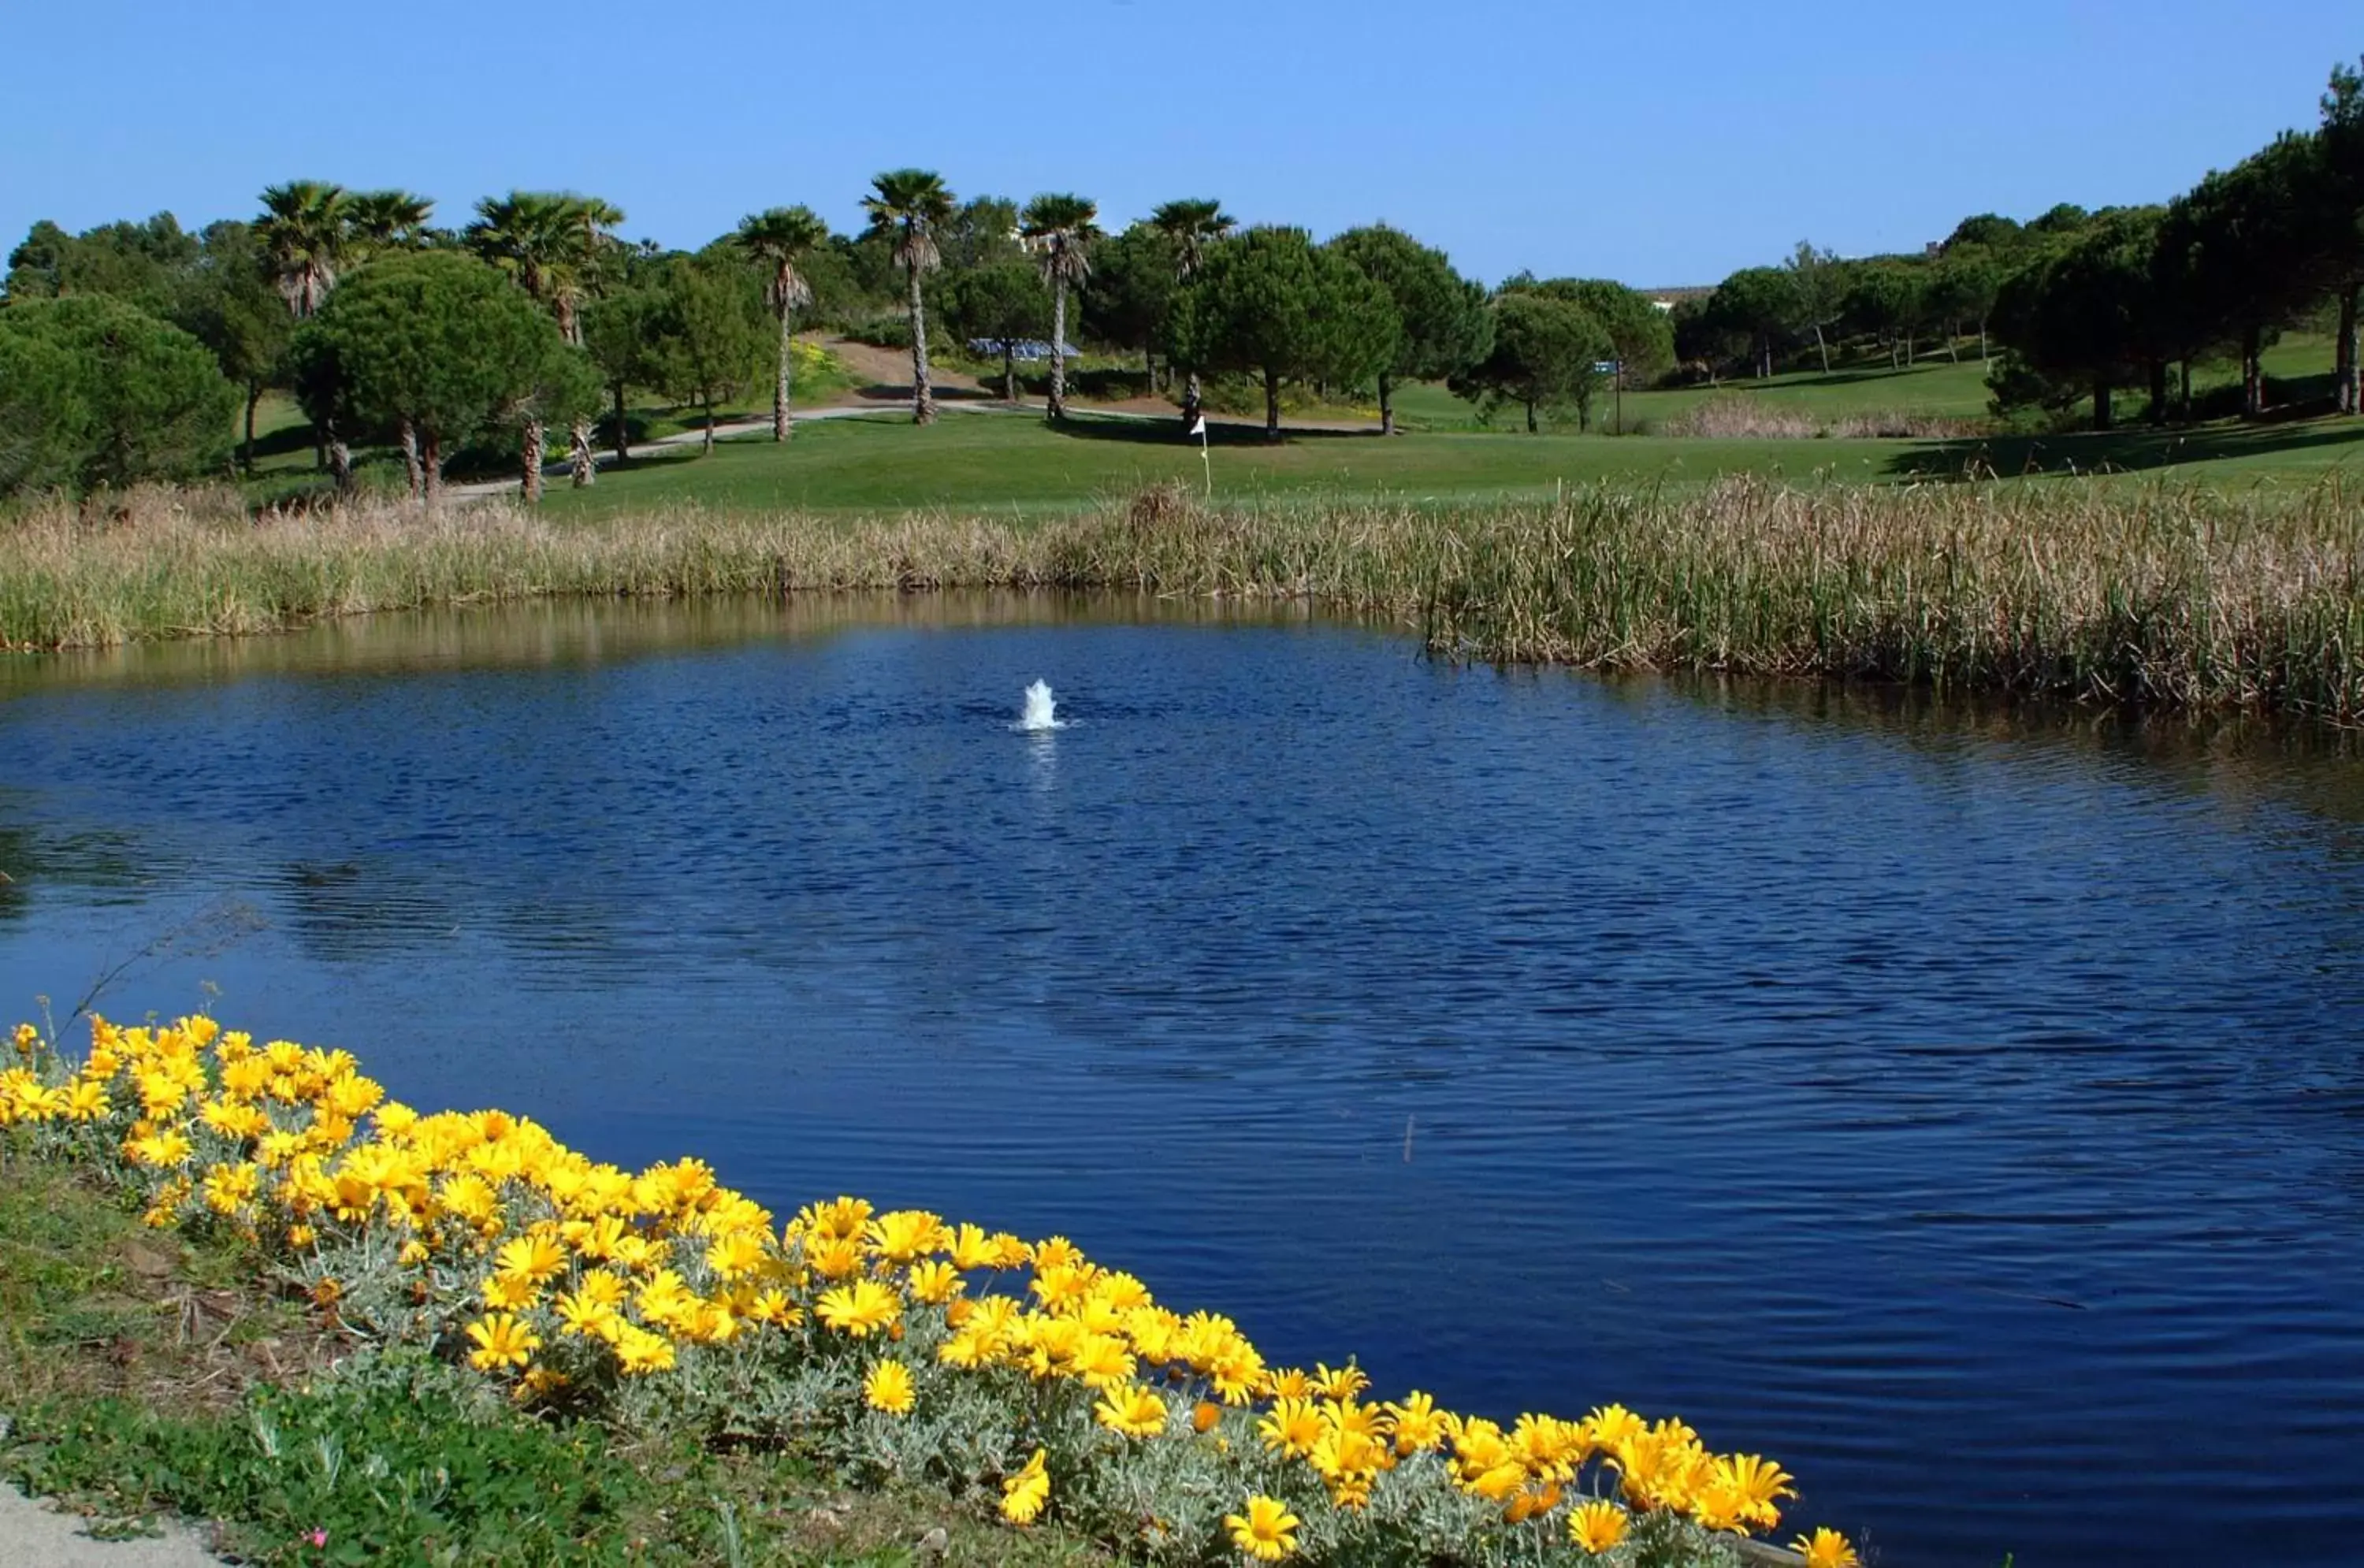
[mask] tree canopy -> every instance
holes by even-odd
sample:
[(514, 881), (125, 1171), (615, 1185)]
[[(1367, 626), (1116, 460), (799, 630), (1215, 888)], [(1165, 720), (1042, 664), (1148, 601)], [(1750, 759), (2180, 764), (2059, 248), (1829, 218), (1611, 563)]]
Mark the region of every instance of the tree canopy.
[(1267, 437), (1279, 439), (1281, 386), (1288, 382), (1323, 382), (1348, 386), (1367, 383), (1393, 360), (1401, 330), (1388, 293), (1341, 253), (1315, 246), (1303, 229), (1264, 227), (1211, 245), (1179, 295), (1169, 326), (1169, 351), (1176, 361), (1198, 373), (1237, 372), (1260, 376), (1266, 394)]
[(119, 299), (101, 295), (72, 295), (57, 298), (14, 301), (0, 316), (0, 335), (14, 345), (0, 369), (6, 413), (13, 428), (0, 450), (0, 483), (25, 487), (61, 484), (86, 489), (158, 480), (184, 480), (224, 470), (238, 399), (205, 346), (184, 331)]
[(1484, 287), (1455, 273), (1446, 255), (1390, 227), (1381, 225), (1345, 231), (1331, 242), (1331, 247), (1388, 294), (1399, 327), (1393, 355), (1377, 368), (1377, 376), (1383, 433), (1395, 433), (1394, 388), (1399, 381), (1444, 379), (1482, 360), (1490, 347), (1493, 324)]
[(1553, 294), (1522, 289), (1503, 293), (1495, 301), (1491, 350), (1484, 360), (1447, 383), (1455, 395), (1475, 402), (1488, 419), (1505, 403), (1522, 406), (1529, 432), (1538, 429), (1540, 417), (1572, 408), (1588, 423), (1590, 399), (1606, 378), (1596, 367), (1613, 351), (1608, 330), (1582, 305)]
[(490, 265), (463, 252), (429, 251), (389, 257), (360, 271), (340, 287), (300, 336), (298, 353), (308, 369), (305, 390), (316, 417), (333, 418), (342, 414), (380, 428), (405, 428), (415, 437), (429, 500), (437, 497), (446, 452), (486, 427), (521, 417), (551, 375), (550, 360), (564, 347), (552, 320)]

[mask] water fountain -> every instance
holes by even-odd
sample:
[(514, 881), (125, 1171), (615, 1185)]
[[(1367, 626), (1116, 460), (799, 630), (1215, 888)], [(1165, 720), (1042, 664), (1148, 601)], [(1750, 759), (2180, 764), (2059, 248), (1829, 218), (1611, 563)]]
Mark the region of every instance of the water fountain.
[(1054, 730), (1065, 727), (1055, 717), (1055, 703), (1053, 691), (1044, 681), (1038, 679), (1026, 689), (1024, 711), (1017, 728), (1025, 732), (1040, 732)]

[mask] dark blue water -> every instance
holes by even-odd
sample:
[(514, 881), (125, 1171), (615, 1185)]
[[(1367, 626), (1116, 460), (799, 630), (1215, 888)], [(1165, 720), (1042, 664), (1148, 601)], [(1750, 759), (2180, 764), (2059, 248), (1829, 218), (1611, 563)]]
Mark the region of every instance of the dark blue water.
[[(2364, 1494), (2364, 764), (2320, 737), (1945, 712), (1887, 700), (1445, 667), (1368, 629), (942, 602), (873, 607), (562, 610), (361, 624), (298, 639), (0, 666), (0, 999), (72, 1001), (119, 964), (99, 1004), (117, 1017), (209, 1004), (239, 1026), (353, 1049), (407, 1100), (526, 1110), (594, 1154), (626, 1162), (697, 1151), (775, 1209), (842, 1189), (1078, 1242), (1181, 1305), (1226, 1308), (1279, 1361), (1359, 1355), (1387, 1392), (1416, 1385), (1495, 1416), (1617, 1400), (1691, 1418), (1716, 1446), (1771, 1451), (1802, 1478), (1799, 1520), (1842, 1526), (1907, 1564), (2357, 1562)], [(1014, 734), (1020, 690), (1048, 678), (1071, 728)]]

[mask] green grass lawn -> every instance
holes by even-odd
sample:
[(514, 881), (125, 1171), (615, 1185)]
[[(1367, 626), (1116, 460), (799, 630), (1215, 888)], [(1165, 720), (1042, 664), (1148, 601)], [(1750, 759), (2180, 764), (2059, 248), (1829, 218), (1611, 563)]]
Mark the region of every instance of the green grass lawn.
[[(935, 427), (921, 429), (895, 415), (808, 425), (784, 447), (764, 439), (723, 442), (710, 459), (680, 448), (606, 473), (589, 492), (552, 488), (547, 506), (554, 516), (609, 515), (688, 500), (739, 510), (896, 511), (939, 508), (991, 513), (1063, 511), (1171, 480), (1199, 488), (1206, 477), (1197, 444), (1183, 441), (1176, 423), (1079, 417), (1056, 432), (1029, 415), (948, 411)], [(1779, 473), (1801, 481), (1824, 471), (1850, 478), (1879, 478), (1896, 443), (1644, 440), (1550, 435), (1515, 439), (1472, 434), (1439, 434), (1388, 439), (1366, 434), (1299, 434), (1277, 445), (1263, 441), (1260, 429), (1222, 425), (1210, 453), (1216, 499), (1233, 503), (1311, 495), (1398, 496), (1419, 503), (1533, 496), (1603, 479), (1685, 483), (1741, 472)]]
[[(1299, 433), (1275, 446), (1251, 428), (1219, 426), (1210, 456), (1216, 499), (1234, 503), (1307, 497), (1392, 497), (1417, 504), (1531, 498), (1592, 483), (1679, 486), (1746, 473), (1801, 482), (1875, 482), (1957, 476), (1973, 464), (2006, 476), (2179, 469), (2227, 484), (2311, 480), (2334, 468), (2364, 473), (2364, 421), (2324, 419), (2271, 425), (1959, 441), (1690, 439), (1441, 432), (1383, 439), (1372, 434)], [(690, 501), (726, 510), (875, 512), (935, 509), (1022, 515), (1065, 511), (1172, 480), (1198, 489), (1204, 475), (1197, 445), (1183, 442), (1175, 424), (1082, 417), (1055, 432), (1031, 416), (948, 411), (936, 426), (920, 429), (898, 415), (805, 425), (786, 447), (760, 438), (722, 442), (710, 458), (689, 447), (650, 454), (582, 492), (553, 484), (545, 506), (553, 517), (602, 517)]]
[[(1273, 446), (1253, 424), (1218, 426), (1211, 458), (1215, 498), (1233, 504), (1302, 497), (1384, 497), (1434, 504), (1533, 498), (1594, 483), (1679, 486), (1746, 473), (1804, 482), (1957, 477), (1970, 470), (2010, 476), (2180, 469), (2226, 484), (2310, 481), (2328, 470), (2364, 470), (2364, 423), (2324, 418), (2250, 425), (2228, 422), (2158, 433), (2139, 427), (2113, 433), (1938, 440), (1621, 438), (1556, 429), (1529, 436), (1514, 410), (1489, 428), (1440, 384), (1418, 384), (1398, 393), (1404, 437), (1301, 431)], [(958, 409), (923, 431), (891, 406), (868, 418), (805, 424), (785, 449), (761, 437), (723, 442), (708, 459), (693, 445), (641, 450), (587, 493), (553, 483), (548, 505), (554, 517), (599, 517), (690, 501), (738, 511), (890, 512), (930, 508), (1027, 514), (1068, 511), (1169, 480), (1199, 488), (1205, 471), (1175, 424), (1082, 416), (1057, 432), (1032, 417)], [(1899, 372), (1879, 363), (1699, 389), (1626, 394), (1626, 425), (1648, 428), (1709, 395), (1746, 395), (1823, 418), (1894, 410), (1972, 419), (1985, 412), (1984, 366), (1939, 357)], [(291, 400), (274, 394), (260, 408), (256, 500), (318, 486), (309, 432)], [(2325, 373), (2328, 340), (2297, 336), (2267, 354), (2268, 374), (2292, 382)], [(632, 408), (639, 440), (699, 426), (700, 412), (643, 402)], [(365, 484), (399, 488), (399, 458), (376, 450), (357, 453)], [(725, 419), (767, 416), (766, 389), (723, 410)], [(810, 377), (800, 392), (818, 400), (837, 384)], [(2230, 373), (2210, 366), (2203, 387)], [(2140, 417), (2138, 393), (2126, 411)]]
[[(1783, 373), (1766, 381), (1730, 379), (1718, 385), (1626, 392), (1622, 415), (1628, 428), (1652, 428), (1714, 396), (1745, 396), (1791, 413), (1827, 419), (1892, 413), (1979, 420), (1990, 417), (1986, 366), (1977, 359), (1975, 341), (1965, 341), (1958, 362), (1948, 359), (1943, 347), (1924, 348), (1913, 366), (1894, 370), (1884, 360), (1836, 364), (1828, 375), (1816, 371)], [(1485, 431), (1471, 404), (1455, 397), (1440, 384), (1424, 384), (1399, 389), (1396, 400), (1399, 421), (1409, 429)], [(2325, 335), (2291, 334), (2264, 353), (2263, 368), (2269, 377), (2291, 382), (2326, 376), (2334, 361), (2334, 345)], [(2236, 382), (2237, 366), (2208, 363), (2195, 370), (2196, 391)], [(1504, 433), (1523, 433), (1523, 415), (1512, 408), (1500, 413), (1490, 429)], [(1595, 420), (1605, 428), (1611, 417), (1611, 399), (1603, 396), (1595, 407)], [(2142, 395), (2137, 389), (2121, 402), (2125, 411), (2139, 417)]]

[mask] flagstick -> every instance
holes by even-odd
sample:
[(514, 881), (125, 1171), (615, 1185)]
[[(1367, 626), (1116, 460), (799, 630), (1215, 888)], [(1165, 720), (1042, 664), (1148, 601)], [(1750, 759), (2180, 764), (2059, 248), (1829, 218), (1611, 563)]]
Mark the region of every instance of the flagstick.
[(1202, 466), (1205, 472), (1205, 494), (1207, 498), (1211, 499), (1211, 464), (1209, 448), (1209, 437), (1205, 422), (1202, 416), (1199, 421), (1199, 434), (1201, 444)]

